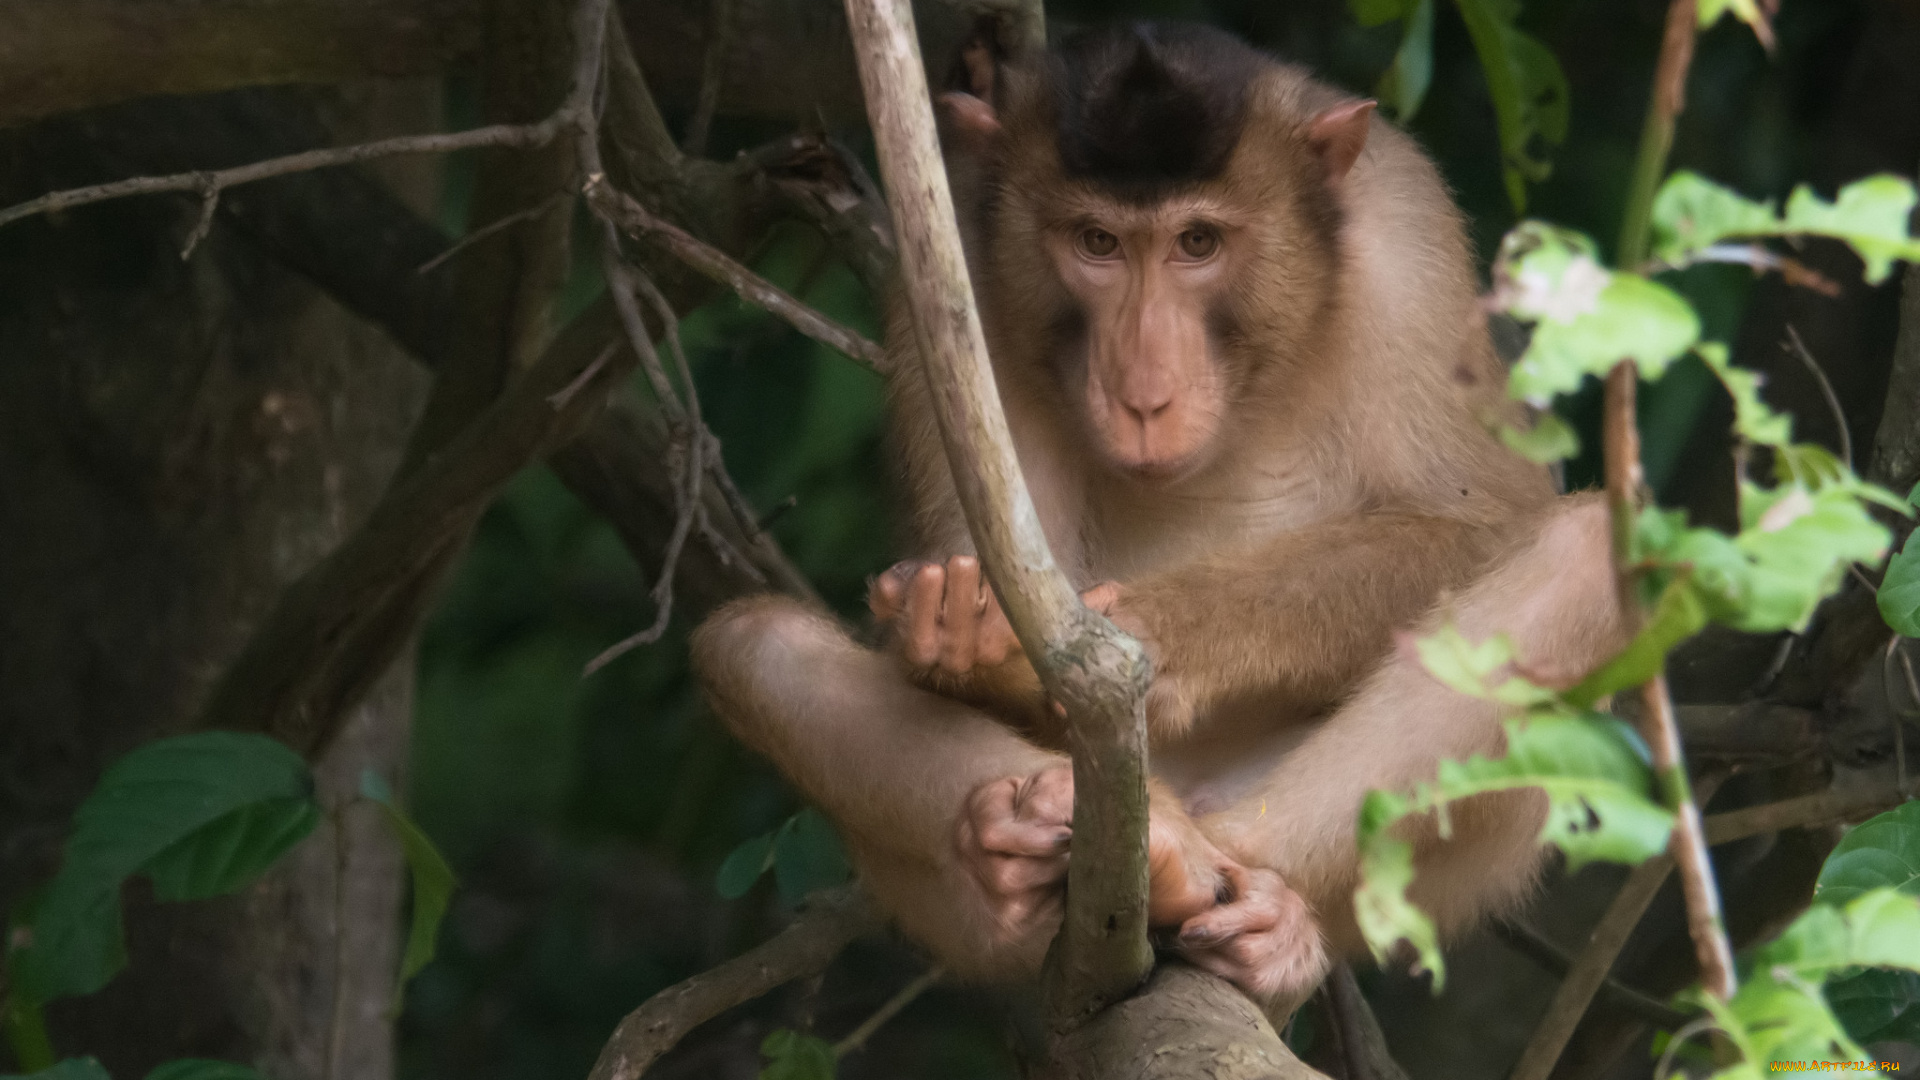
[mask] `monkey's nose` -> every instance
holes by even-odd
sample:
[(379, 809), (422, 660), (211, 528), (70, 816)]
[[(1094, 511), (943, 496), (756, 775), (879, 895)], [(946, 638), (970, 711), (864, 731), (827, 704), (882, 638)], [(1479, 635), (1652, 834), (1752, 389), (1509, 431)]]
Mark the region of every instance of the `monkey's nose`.
[(1173, 403), (1173, 394), (1142, 394), (1130, 395), (1122, 399), (1121, 403), (1129, 418), (1144, 428), (1153, 422), (1164, 418)]

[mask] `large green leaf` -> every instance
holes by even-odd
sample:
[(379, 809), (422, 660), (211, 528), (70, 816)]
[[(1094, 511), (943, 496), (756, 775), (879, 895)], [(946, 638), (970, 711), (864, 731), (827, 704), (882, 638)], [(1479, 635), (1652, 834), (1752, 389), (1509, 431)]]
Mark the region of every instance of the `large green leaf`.
[(724, 899), (736, 899), (745, 895), (759, 878), (772, 866), (774, 833), (769, 832), (743, 842), (734, 848), (724, 860), (716, 875), (715, 889)]
[(260, 1073), (252, 1067), (236, 1063), (209, 1059), (185, 1058), (166, 1062), (156, 1067), (147, 1074), (146, 1080), (263, 1080)]
[(1920, 896), (1920, 801), (1910, 801), (1850, 829), (1829, 856), (1820, 873), (1815, 895), (1817, 901), (1829, 904), (1848, 904), (1870, 890), (1888, 887), (1908, 895)]
[(1910, 535), (1900, 551), (1890, 559), (1876, 596), (1879, 609), (1886, 623), (1897, 633), (1906, 637), (1920, 637), (1920, 546), (1915, 543), (1917, 532)]
[(378, 775), (369, 771), (362, 774), (361, 793), (379, 807), (389, 828), (400, 843), (410, 868), (412, 883), (412, 908), (409, 932), (399, 978), (402, 984), (430, 963), (436, 952), (438, 931), (457, 883), (456, 877), (443, 855), (411, 818), (399, 808), (386, 784)]
[(1433, 40), (1434, 0), (1350, 0), (1349, 7), (1362, 25), (1373, 26), (1394, 20), (1402, 21), (1402, 38), (1391, 64), (1376, 85), (1375, 94), (1401, 124), (1409, 122), (1418, 110), (1431, 83), (1433, 68)]
[(1920, 973), (1900, 970), (1867, 969), (1851, 975), (1833, 978), (1824, 989), (1824, 995), (1837, 1020), (1852, 1039), (1863, 1045), (1883, 1041), (1898, 1041), (1920, 1044)]
[(776, 1029), (763, 1040), (760, 1051), (768, 1059), (760, 1074), (760, 1080), (834, 1080), (836, 1057), (832, 1045), (818, 1038), (786, 1029)]
[(1864, 277), (1874, 284), (1886, 279), (1895, 260), (1920, 260), (1920, 243), (1908, 234), (1908, 220), (1917, 198), (1912, 182), (1884, 173), (1843, 186), (1834, 202), (1824, 201), (1803, 184), (1790, 195), (1784, 214), (1777, 213), (1773, 203), (1749, 200), (1692, 172), (1681, 171), (1667, 178), (1653, 206), (1654, 255), (1670, 265), (1683, 265), (1700, 250), (1729, 239), (1817, 235), (1840, 240), (1852, 247), (1865, 263)]
[(1360, 926), (1374, 953), (1383, 960), (1396, 941), (1408, 940), (1440, 986), (1445, 976), (1432, 921), (1406, 900), (1405, 890), (1412, 880), (1412, 847), (1395, 832), (1398, 823), (1417, 814), (1436, 813), (1443, 838), (1448, 832), (1446, 809), (1454, 801), (1491, 792), (1537, 789), (1546, 793), (1550, 807), (1538, 838), (1563, 850), (1572, 869), (1596, 859), (1634, 864), (1665, 849), (1673, 816), (1647, 796), (1652, 784), (1642, 745), (1620, 721), (1599, 714), (1569, 715), (1538, 713), (1506, 724), (1507, 754), (1501, 758), (1472, 757), (1464, 761), (1441, 761), (1435, 781), (1418, 786), (1411, 795), (1371, 791), (1363, 805), (1358, 829), (1363, 881), (1354, 901)]
[(311, 830), (319, 815), (312, 799), (312, 777), (304, 761), (286, 746), (264, 736), (226, 732), (209, 732), (164, 739), (141, 747), (111, 765), (76, 814), (59, 873), (31, 908), (22, 944), (16, 944), (9, 961), (16, 987), (37, 1001), (98, 990), (125, 964), (118, 905), (119, 888), (126, 877), (143, 870), (154, 874), (158, 894), (167, 899), (204, 897), (244, 886)]

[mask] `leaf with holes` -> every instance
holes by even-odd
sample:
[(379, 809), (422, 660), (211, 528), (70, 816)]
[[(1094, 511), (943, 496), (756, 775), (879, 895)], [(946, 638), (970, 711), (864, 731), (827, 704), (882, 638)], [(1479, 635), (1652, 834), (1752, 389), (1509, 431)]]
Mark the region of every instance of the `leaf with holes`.
[(1845, 185), (1832, 203), (1822, 199), (1804, 184), (1790, 195), (1784, 213), (1777, 213), (1772, 202), (1750, 200), (1693, 172), (1681, 171), (1668, 178), (1656, 198), (1652, 214), (1654, 256), (1671, 265), (1684, 265), (1695, 253), (1729, 239), (1823, 236), (1847, 243), (1863, 259), (1865, 280), (1876, 284), (1886, 278), (1896, 260), (1920, 260), (1920, 241), (1909, 235), (1908, 220), (1917, 198), (1913, 183), (1887, 173)]
[(1458, 800), (1495, 792), (1537, 789), (1547, 794), (1549, 810), (1538, 839), (1564, 851), (1570, 871), (1594, 859), (1635, 864), (1665, 849), (1673, 816), (1647, 796), (1652, 784), (1644, 745), (1617, 719), (1596, 714), (1579, 715), (1538, 714), (1506, 723), (1507, 755), (1501, 758), (1472, 757), (1464, 761), (1441, 761), (1435, 782), (1419, 785), (1410, 796), (1374, 791), (1364, 801), (1358, 828), (1363, 880), (1355, 902), (1361, 929), (1375, 955), (1383, 960), (1398, 940), (1412, 944), (1440, 987), (1445, 976), (1431, 920), (1408, 901), (1404, 892), (1412, 877), (1412, 848), (1395, 830), (1399, 822), (1415, 815), (1435, 813), (1443, 840), (1451, 833), (1447, 809)]
[(1526, 199), (1525, 183), (1543, 181), (1550, 172), (1550, 164), (1535, 152), (1535, 139), (1547, 144), (1559, 144), (1566, 136), (1570, 98), (1567, 79), (1549, 48), (1514, 25), (1520, 5), (1512, 0), (1455, 0), (1484, 72), (1493, 104), (1502, 150), (1503, 177), (1516, 213), (1524, 212)]

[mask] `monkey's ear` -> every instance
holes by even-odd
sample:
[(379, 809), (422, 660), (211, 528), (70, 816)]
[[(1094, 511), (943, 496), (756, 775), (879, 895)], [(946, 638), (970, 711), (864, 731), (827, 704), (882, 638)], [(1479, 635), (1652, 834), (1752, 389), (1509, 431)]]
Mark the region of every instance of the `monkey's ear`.
[(1308, 125), (1308, 139), (1321, 159), (1325, 177), (1329, 183), (1338, 183), (1347, 175), (1365, 146), (1369, 129), (1370, 117), (1376, 107), (1376, 101), (1368, 100), (1336, 105), (1320, 113)]

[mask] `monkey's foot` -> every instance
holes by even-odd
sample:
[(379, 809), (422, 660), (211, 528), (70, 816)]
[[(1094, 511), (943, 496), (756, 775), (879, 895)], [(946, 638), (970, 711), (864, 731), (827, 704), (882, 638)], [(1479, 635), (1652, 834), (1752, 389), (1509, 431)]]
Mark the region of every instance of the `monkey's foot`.
[(959, 860), (982, 890), (988, 909), (1007, 941), (1020, 940), (1060, 917), (1070, 841), (1073, 792), (1071, 767), (1062, 765), (1027, 776), (1008, 777), (979, 786), (970, 795), (957, 823), (955, 839)]
[(1274, 871), (1229, 865), (1223, 869), (1232, 892), (1232, 898), (1182, 923), (1178, 937), (1180, 953), (1192, 964), (1228, 980), (1258, 1000), (1266, 1003), (1285, 996), (1303, 996), (1321, 981), (1331, 966), (1320, 931), (1302, 899)]

